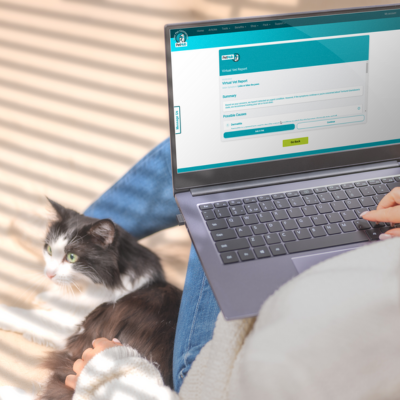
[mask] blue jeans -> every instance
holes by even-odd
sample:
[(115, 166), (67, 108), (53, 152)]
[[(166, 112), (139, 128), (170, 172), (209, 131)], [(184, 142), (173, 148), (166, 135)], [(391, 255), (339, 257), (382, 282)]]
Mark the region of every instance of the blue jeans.
[[(125, 175), (86, 210), (84, 214), (91, 217), (100, 219), (109, 218), (139, 239), (177, 224), (176, 215), (180, 212), (173, 197), (170, 148), (168, 139), (154, 149), (140, 161)], [(174, 388), (178, 392), (187, 373), (200, 350), (212, 337), (216, 319), (219, 312), (219, 308), (205, 275), (194, 247), (192, 246), (179, 314), (174, 346), (173, 369)]]

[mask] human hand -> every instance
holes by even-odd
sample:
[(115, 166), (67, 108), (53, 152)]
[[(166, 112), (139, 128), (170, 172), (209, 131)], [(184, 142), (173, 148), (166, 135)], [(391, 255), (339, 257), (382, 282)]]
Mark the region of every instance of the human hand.
[[(400, 223), (400, 187), (396, 187), (389, 193), (383, 198), (377, 207), (377, 210), (373, 211), (365, 212), (360, 215), (366, 220), (374, 222), (389, 222), (393, 224)], [(381, 234), (379, 238), (382, 240), (391, 238), (396, 236), (400, 236), (400, 228), (395, 228), (397, 229), (392, 229), (383, 234)]]
[(81, 359), (76, 360), (73, 366), (73, 370), (77, 375), (68, 375), (65, 380), (65, 385), (75, 390), (77, 381), (81, 372), (88, 362), (97, 354), (101, 352), (106, 349), (117, 346), (122, 346), (118, 339), (115, 338), (111, 341), (105, 338), (99, 338), (92, 341), (93, 348), (89, 348), (84, 351)]

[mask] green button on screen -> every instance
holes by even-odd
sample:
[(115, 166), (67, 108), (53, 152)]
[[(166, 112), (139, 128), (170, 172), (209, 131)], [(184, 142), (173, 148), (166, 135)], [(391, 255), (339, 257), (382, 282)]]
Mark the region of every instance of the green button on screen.
[(283, 147), (287, 147), (291, 146), (302, 145), (308, 144), (308, 137), (305, 137), (301, 138), (297, 138), (293, 139), (283, 140)]

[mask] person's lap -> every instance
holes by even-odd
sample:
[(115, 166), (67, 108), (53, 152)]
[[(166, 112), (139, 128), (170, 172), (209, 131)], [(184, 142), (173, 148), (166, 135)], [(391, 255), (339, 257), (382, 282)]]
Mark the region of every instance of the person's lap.
[[(84, 214), (96, 218), (109, 218), (139, 239), (159, 231), (177, 225), (176, 216), (179, 212), (173, 196), (170, 151), (169, 140), (165, 140), (140, 161), (125, 175), (86, 210)], [(200, 350), (212, 337), (216, 319), (219, 312), (219, 308), (202, 268), (200, 261), (195, 250), (192, 245), (189, 259), (187, 272), (179, 315), (174, 348), (173, 371), (175, 391), (179, 391), (183, 380)]]

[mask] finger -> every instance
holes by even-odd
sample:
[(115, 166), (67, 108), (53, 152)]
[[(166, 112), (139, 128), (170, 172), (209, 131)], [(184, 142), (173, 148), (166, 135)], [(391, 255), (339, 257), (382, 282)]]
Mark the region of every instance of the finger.
[(90, 348), (87, 348), (82, 355), (82, 359), (86, 364), (94, 355), (94, 349)]
[(395, 237), (400, 237), (400, 229), (393, 229), (388, 231), (383, 234), (380, 235), (379, 238), (381, 240), (389, 239)]
[(380, 202), (377, 207), (378, 210), (387, 208), (395, 206), (400, 204), (400, 187), (396, 187), (390, 192), (384, 196), (384, 197)]
[(112, 341), (113, 342), (117, 344), (121, 345), (121, 341), (120, 343), (119, 339), (115, 338), (113, 338)]
[(95, 349), (98, 346), (100, 346), (105, 344), (111, 341), (105, 338), (98, 338), (94, 340), (93, 339), (92, 344)]
[(366, 214), (362, 214), (362, 218), (363, 218), (369, 221), (380, 222), (400, 223), (400, 206), (394, 206), (396, 207), (392, 207), (373, 211), (367, 212)]
[(77, 381), (77, 376), (75, 375), (68, 375), (65, 380), (65, 385), (75, 390)]
[(73, 365), (73, 370), (78, 376), (82, 371), (83, 369), (86, 364), (82, 359), (77, 359)]

